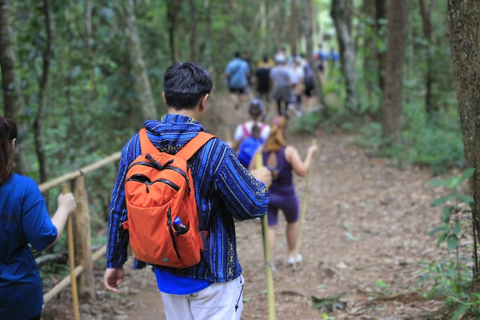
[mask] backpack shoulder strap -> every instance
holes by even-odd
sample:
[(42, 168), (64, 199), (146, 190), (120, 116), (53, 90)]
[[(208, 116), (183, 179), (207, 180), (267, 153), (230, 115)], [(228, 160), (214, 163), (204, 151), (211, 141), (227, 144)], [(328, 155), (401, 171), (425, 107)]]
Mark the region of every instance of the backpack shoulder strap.
[(243, 125), (242, 123), (243, 134), (244, 132), (244, 137), (243, 137), (244, 139), (250, 136), (250, 133), (247, 128), (246, 123), (244, 123)]
[(199, 132), (198, 135), (188, 142), (176, 155), (177, 156), (185, 160), (187, 160), (191, 158), (206, 142), (213, 138), (214, 138), (214, 136), (205, 132)]
[(150, 140), (147, 135), (146, 128), (144, 128), (139, 131), (140, 144), (141, 148), (141, 154), (154, 153), (160, 152), (158, 150), (153, 144)]

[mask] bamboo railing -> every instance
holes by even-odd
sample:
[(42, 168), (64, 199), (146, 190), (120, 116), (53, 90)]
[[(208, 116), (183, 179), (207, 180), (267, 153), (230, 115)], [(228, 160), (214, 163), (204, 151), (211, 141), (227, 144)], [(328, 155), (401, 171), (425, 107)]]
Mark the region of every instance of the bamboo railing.
[[(72, 297), (78, 297), (93, 298), (95, 293), (94, 286), (94, 280), (93, 263), (105, 254), (107, 246), (103, 246), (92, 254), (90, 234), (90, 216), (88, 206), (88, 200), (85, 182), (85, 175), (90, 172), (97, 170), (120, 159), (120, 151), (113, 154), (97, 162), (39, 185), (40, 192), (44, 192), (68, 182), (72, 183), (74, 196), (77, 204), (75, 212), (71, 215), (72, 223), (71, 233), (68, 237), (73, 236), (74, 248), (70, 250), (75, 253), (74, 262), (76, 266), (69, 276), (66, 277), (48, 292), (44, 296), (44, 304), (48, 303), (51, 299), (72, 283), (77, 283), (76, 278), (78, 278), (78, 292), (74, 291), (76, 285), (72, 285)], [(74, 303), (74, 309), (75, 320), (79, 319), (78, 303)], [(75, 279), (72, 280), (73, 274)]]

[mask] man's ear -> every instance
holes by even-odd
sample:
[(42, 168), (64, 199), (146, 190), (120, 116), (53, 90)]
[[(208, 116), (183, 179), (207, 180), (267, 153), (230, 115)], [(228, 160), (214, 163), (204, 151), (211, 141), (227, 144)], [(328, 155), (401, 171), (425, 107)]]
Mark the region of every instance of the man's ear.
[(165, 92), (163, 90), (162, 93), (163, 100), (165, 104), (166, 105), (167, 105), (165, 96)]
[(204, 111), (206, 107), (208, 98), (209, 98), (209, 94), (207, 94), (201, 99), (200, 104), (201, 111)]

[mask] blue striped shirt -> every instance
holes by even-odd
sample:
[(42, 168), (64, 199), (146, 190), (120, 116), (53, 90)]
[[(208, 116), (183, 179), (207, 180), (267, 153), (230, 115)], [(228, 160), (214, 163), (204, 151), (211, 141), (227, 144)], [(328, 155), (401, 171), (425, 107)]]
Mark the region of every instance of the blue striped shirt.
[[(239, 162), (232, 149), (224, 142), (216, 138), (208, 141), (193, 158), (192, 169), (192, 175), (194, 180), (196, 201), (202, 225), (207, 226), (210, 233), (205, 245), (200, 263), (190, 268), (179, 269), (164, 267), (159, 267), (176, 275), (190, 278), (207, 280), (213, 282), (223, 282), (232, 280), (238, 277), (242, 272), (237, 256), (234, 220), (243, 220), (261, 217), (267, 212), (268, 200), (268, 191), (264, 184), (255, 179)], [(140, 153), (139, 135), (135, 134), (122, 150), (117, 179), (112, 195), (108, 225), (107, 264), (108, 269), (122, 266), (127, 258), (127, 248), (129, 239), (128, 230), (123, 230), (121, 225), (127, 218), (124, 187), (127, 170), (129, 166)], [(174, 154), (201, 131), (206, 131), (199, 123), (190, 117), (176, 114), (167, 114), (160, 121), (150, 120), (145, 122), (149, 139), (160, 151)]]

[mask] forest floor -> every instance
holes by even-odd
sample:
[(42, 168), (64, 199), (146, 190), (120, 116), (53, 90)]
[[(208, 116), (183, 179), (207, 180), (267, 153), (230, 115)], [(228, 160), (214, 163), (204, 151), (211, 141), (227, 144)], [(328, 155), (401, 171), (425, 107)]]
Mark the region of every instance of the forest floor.
[[(439, 222), (440, 210), (429, 206), (432, 201), (445, 194), (445, 190), (426, 186), (431, 177), (429, 170), (406, 166), (401, 169), (391, 165), (387, 159), (370, 156), (367, 151), (354, 145), (352, 134), (328, 134), (319, 130), (312, 135), (298, 134), (289, 136), (289, 143), (295, 146), (303, 158), (314, 136), (317, 140), (319, 151), (315, 157), (309, 189), (309, 198), (302, 238), (301, 253), (304, 259), (294, 271), (286, 262), (285, 220), (281, 217), (277, 235), (274, 281), (277, 319), (305, 320), (310, 319), (434, 319), (427, 313), (441, 309), (442, 301), (424, 300), (419, 293), (426, 292), (425, 284), (419, 284), (425, 259), (431, 261), (446, 255), (446, 248), (436, 246), (436, 239), (428, 234)], [(126, 276), (120, 295), (105, 292), (103, 285), (104, 264), (97, 263), (97, 296), (95, 300), (81, 305), (82, 319), (165, 319), (155, 279), (151, 270), (130, 270), (130, 261), (125, 268)], [(245, 279), (243, 319), (268, 319), (261, 227), (258, 220), (236, 223), (238, 251)], [(212, 108), (207, 124), (209, 130), (223, 138), (227, 129), (232, 131), (237, 124), (246, 118), (246, 109), (235, 111), (231, 107), (222, 109)], [(42, 319), (71, 319), (69, 294), (66, 289), (55, 303), (47, 304)], [(338, 310), (330, 311), (314, 308), (312, 297), (334, 299), (335, 295), (342, 295), (341, 303), (336, 304)], [(296, 191), (301, 202), (305, 191), (305, 179), (295, 177)]]

